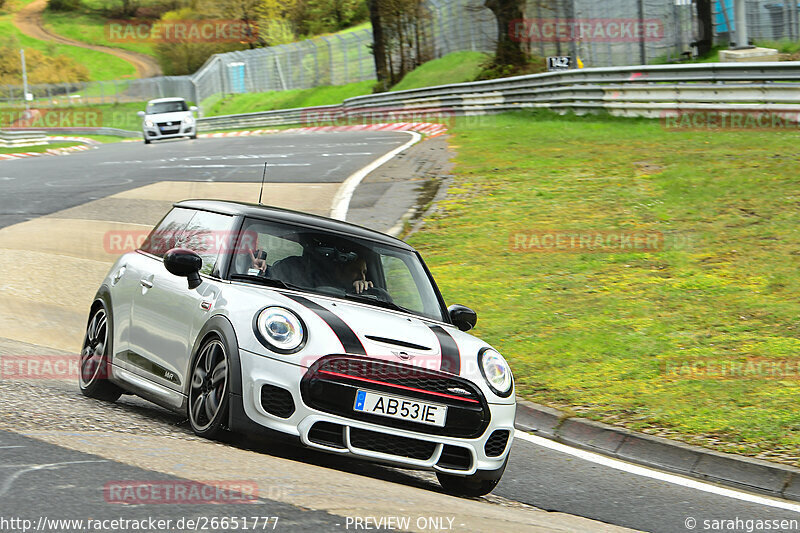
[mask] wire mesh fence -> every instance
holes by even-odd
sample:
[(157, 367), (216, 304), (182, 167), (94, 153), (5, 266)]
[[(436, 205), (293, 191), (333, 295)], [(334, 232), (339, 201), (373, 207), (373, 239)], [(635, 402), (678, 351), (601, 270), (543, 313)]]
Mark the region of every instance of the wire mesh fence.
[[(748, 24), (748, 32), (751, 39), (762, 41), (796, 41), (800, 39), (800, 6), (796, 1), (776, 0), (749, 0), (745, 1)], [(734, 0), (718, 0), (715, 4), (714, 17), (715, 31), (719, 39), (723, 41), (735, 41), (735, 29)]]

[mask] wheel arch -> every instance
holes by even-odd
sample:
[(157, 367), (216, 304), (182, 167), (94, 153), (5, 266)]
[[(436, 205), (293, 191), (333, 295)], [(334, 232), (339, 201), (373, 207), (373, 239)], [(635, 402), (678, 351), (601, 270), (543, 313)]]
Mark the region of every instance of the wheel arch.
[(189, 374), (203, 344), (210, 338), (215, 336), (221, 338), (229, 352), (230, 372), (228, 427), (232, 431), (251, 431), (255, 429), (251, 424), (257, 425), (248, 418), (244, 412), (242, 401), (242, 376), (238, 339), (234, 326), (226, 316), (217, 314), (210, 318), (201, 329), (193, 343), (190, 360), (185, 374), (187, 377), (183, 393), (188, 399), (191, 382)]
[(101, 304), (105, 305), (106, 312), (110, 319), (107, 323), (109, 328), (109, 339), (110, 347), (107, 359), (108, 363), (113, 363), (114, 349), (114, 332), (116, 331), (115, 316), (114, 316), (110, 289), (106, 284), (102, 284), (96, 293), (91, 305), (87, 319), (87, 328), (94, 314)]

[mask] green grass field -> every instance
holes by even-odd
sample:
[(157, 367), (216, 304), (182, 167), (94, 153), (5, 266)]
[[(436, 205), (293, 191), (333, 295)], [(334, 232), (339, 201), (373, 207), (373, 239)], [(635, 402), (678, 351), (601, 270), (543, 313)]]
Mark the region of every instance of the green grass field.
[[(592, 418), (719, 449), (797, 464), (800, 441), (800, 378), (797, 366), (800, 362), (800, 282), (799, 185), (796, 172), (800, 149), (793, 131), (667, 131), (656, 121), (603, 118), (567, 118), (546, 114), (514, 114), (486, 118), (483, 124), (455, 125), (451, 142), (456, 153), (455, 180), (440, 208), (410, 240), (424, 254), (447, 300), (475, 307), (480, 316), (476, 333), (507, 356), (515, 372), (519, 396)], [(573, 230), (589, 234), (601, 231), (662, 232), (664, 248), (650, 253), (583, 253), (579, 250), (555, 253), (519, 253), (510, 246), (519, 232)], [(724, 372), (736, 363), (740, 372)], [(782, 379), (770, 362), (785, 372)]]
[(466, 82), (474, 80), (480, 71), (480, 64), (487, 60), (488, 55), (478, 52), (465, 51), (452, 53), (440, 58), (425, 63), (406, 75), (402, 80), (390, 90), (395, 91)]
[[(41, 124), (33, 123), (31, 127), (107, 127), (133, 131), (141, 131), (141, 120), (136, 113), (144, 110), (146, 103), (129, 103), (67, 106), (54, 108), (40, 108), (45, 118), (40, 118)], [(3, 113), (0, 117), (0, 127), (6, 121), (11, 121), (21, 116), (24, 111), (24, 108), (3, 108)], [(95, 136), (100, 140), (106, 136)]]
[(204, 110), (205, 116), (213, 116), (263, 111), (275, 109), (287, 109), (303, 107), (338, 104), (345, 99), (352, 97), (370, 93), (375, 82), (367, 81), (338, 86), (327, 86), (305, 89), (231, 95), (222, 99), (218, 99)]
[(0, 147), (0, 154), (10, 154), (24, 152), (33, 152), (38, 153), (47, 151), (48, 149), (63, 148), (78, 145), (82, 143), (72, 143), (66, 142), (64, 143), (53, 143), (45, 145), (30, 146), (24, 147)]
[[(375, 81), (366, 81), (337, 86), (327, 86), (305, 89), (231, 95), (222, 98), (214, 97), (204, 103), (205, 116), (213, 116), (302, 107), (339, 104), (345, 99), (371, 93)], [(479, 66), (486, 58), (485, 54), (474, 52), (457, 52), (424, 64), (407, 75), (393, 90), (409, 89), (442, 84), (457, 83), (472, 80), (480, 70)]]
[(62, 45), (43, 41), (26, 36), (17, 30), (12, 21), (13, 15), (4, 13), (0, 18), (0, 33), (3, 37), (16, 39), (22, 47), (35, 49), (49, 55), (65, 55), (88, 68), (91, 80), (108, 80), (135, 77), (135, 68), (127, 62), (114, 56), (105, 53), (67, 45)]
[(115, 41), (109, 40), (105, 25), (107, 20), (99, 14), (84, 7), (77, 12), (55, 12), (47, 10), (43, 13), (43, 19), (46, 27), (55, 33), (82, 42), (124, 49), (149, 55), (155, 57), (152, 44), (148, 41)]

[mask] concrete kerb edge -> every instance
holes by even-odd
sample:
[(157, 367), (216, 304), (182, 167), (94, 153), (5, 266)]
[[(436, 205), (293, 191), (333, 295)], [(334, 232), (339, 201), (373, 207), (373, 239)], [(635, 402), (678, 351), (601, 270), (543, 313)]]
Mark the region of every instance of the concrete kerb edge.
[(739, 489), (771, 495), (800, 502), (800, 469), (752, 458), (723, 453), (655, 436), (644, 434), (573, 416), (556, 409), (520, 399), (517, 406), (516, 428), (571, 446), (629, 462)]

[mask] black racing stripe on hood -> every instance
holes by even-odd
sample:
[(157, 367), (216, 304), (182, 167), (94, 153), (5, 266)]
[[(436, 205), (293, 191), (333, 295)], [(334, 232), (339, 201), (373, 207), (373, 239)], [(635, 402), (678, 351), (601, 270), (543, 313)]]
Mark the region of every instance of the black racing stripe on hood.
[(447, 372), (456, 375), (460, 375), (460, 369), (461, 365), (460, 358), (460, 352), (457, 344), (450, 334), (441, 326), (428, 324), (428, 326), (434, 333), (437, 337), (441, 347), (441, 354), (440, 371)]
[(355, 333), (342, 319), (332, 312), (309, 299), (298, 295), (284, 293), (285, 296), (294, 300), (310, 309), (329, 325), (338, 338), (347, 354), (360, 355), (367, 355), (366, 351), (361, 342)]

